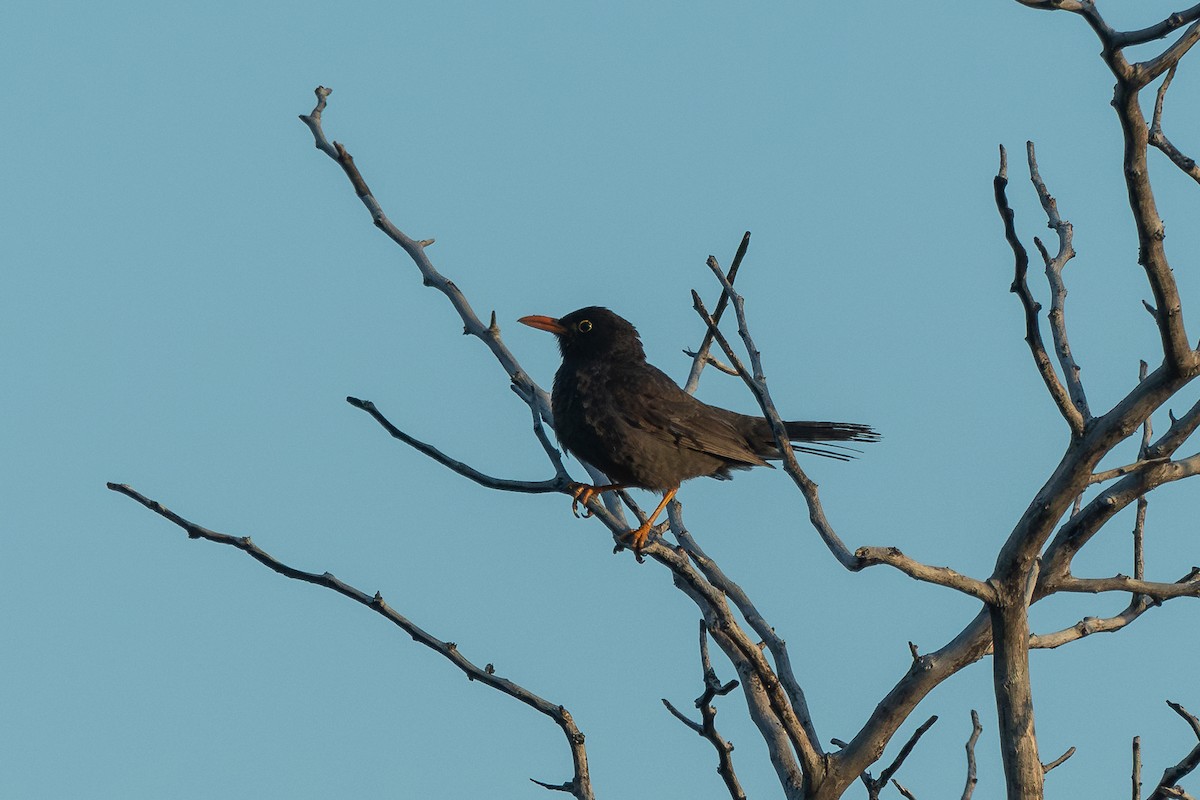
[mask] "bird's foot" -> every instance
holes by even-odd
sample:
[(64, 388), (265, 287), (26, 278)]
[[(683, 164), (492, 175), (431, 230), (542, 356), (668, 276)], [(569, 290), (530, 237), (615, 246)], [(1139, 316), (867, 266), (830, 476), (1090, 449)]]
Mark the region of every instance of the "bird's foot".
[[(622, 484), (613, 484), (597, 486), (575, 483), (568, 484), (567, 489), (573, 497), (572, 511), (575, 516), (585, 518), (591, 517), (593, 513), (587, 506), (592, 500), (598, 498), (604, 492), (621, 490), (627, 487)], [(582, 515), (579, 510), (581, 503), (584, 507)]]
[(620, 543), (632, 550), (640, 563), (643, 560), (642, 555), (642, 551), (648, 542), (650, 535), (652, 523), (649, 519), (641, 524), (638, 528), (628, 531), (620, 536)]
[[(572, 513), (578, 518), (587, 518), (591, 516), (593, 512), (586, 506), (591, 500), (599, 495), (602, 487), (597, 487), (584, 484), (572, 483), (567, 486), (573, 498), (572, 505)], [(581, 515), (579, 509), (581, 503), (584, 507)]]

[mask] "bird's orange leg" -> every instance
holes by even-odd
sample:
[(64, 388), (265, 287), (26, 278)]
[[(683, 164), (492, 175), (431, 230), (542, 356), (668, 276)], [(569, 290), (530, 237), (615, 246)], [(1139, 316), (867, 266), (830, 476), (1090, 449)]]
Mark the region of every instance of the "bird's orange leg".
[(591, 500), (598, 497), (602, 492), (620, 490), (627, 487), (617, 484), (598, 486), (593, 486), (585, 484), (571, 483), (567, 487), (573, 498), (572, 511), (577, 518), (581, 516), (578, 508), (581, 503), (584, 507), (582, 518), (593, 516), (591, 510), (586, 507)]
[(654, 521), (674, 497), (679, 487), (675, 487), (666, 493), (658, 506), (639, 527), (626, 533), (631, 548), (640, 559), (641, 550), (647, 543), (651, 529), (654, 525)]

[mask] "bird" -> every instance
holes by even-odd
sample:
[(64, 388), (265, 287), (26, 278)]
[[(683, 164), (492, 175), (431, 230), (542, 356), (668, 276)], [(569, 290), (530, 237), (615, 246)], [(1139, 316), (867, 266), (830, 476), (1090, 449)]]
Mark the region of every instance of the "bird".
[[(539, 315), (520, 317), (519, 323), (555, 334), (563, 360), (554, 377), (551, 399), (553, 425), (559, 442), (569, 453), (603, 471), (612, 483), (605, 485), (569, 484), (576, 516), (580, 502), (585, 506), (602, 492), (638, 488), (663, 494), (662, 500), (644, 523), (623, 536), (639, 558), (657, 518), (676, 495), (682, 482), (702, 475), (727, 481), (734, 471), (765, 465), (782, 457), (767, 419), (708, 405), (684, 391), (665, 373), (648, 362), (640, 337), (633, 324), (607, 308), (589, 305), (559, 318)], [(882, 438), (869, 424), (811, 421), (783, 422), (793, 451), (845, 461), (854, 457), (841, 442), (874, 442)]]

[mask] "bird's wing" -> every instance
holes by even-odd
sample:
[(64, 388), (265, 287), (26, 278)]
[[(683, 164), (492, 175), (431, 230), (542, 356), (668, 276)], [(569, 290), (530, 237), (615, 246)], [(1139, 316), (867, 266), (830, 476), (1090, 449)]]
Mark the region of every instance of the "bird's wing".
[(767, 462), (753, 450), (745, 435), (734, 426), (732, 412), (707, 405), (681, 390), (667, 375), (651, 365), (645, 365), (650, 368), (639, 375), (640, 391), (623, 402), (626, 424), (676, 446), (705, 453), (747, 466), (768, 466)]

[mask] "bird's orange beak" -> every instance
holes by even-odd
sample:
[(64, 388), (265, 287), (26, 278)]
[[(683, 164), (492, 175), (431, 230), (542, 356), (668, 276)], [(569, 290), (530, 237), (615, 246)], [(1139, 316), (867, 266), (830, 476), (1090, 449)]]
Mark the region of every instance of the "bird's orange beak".
[(539, 315), (532, 315), (521, 318), (517, 321), (531, 327), (551, 332), (557, 335), (561, 335), (567, 332), (566, 328), (556, 319), (551, 317)]

